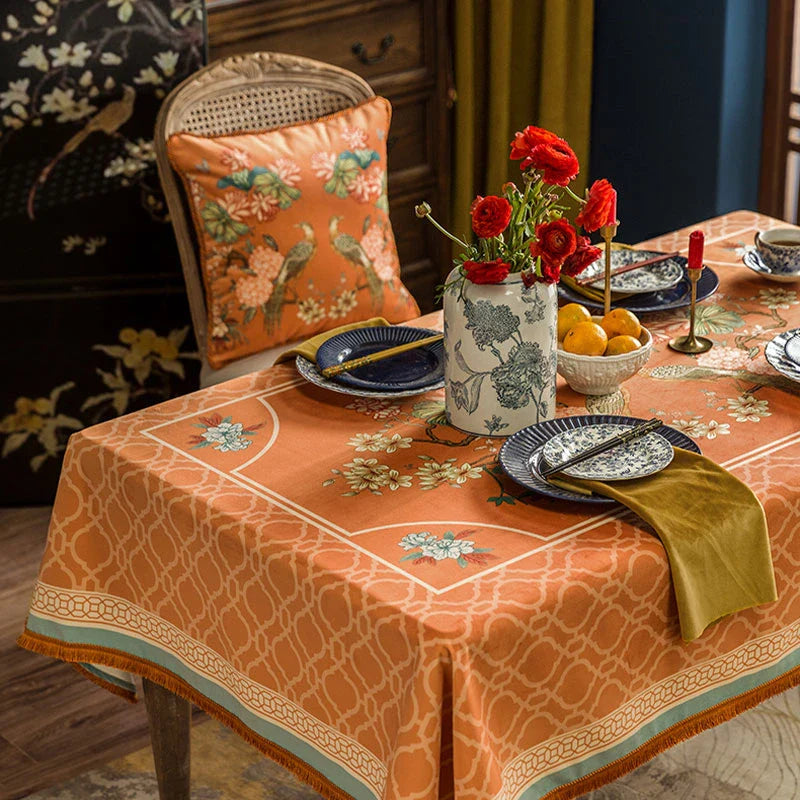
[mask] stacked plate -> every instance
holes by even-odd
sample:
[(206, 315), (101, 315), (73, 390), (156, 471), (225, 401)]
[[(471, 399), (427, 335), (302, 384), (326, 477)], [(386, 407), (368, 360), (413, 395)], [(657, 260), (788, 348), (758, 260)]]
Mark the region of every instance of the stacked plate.
[(795, 381), (800, 381), (800, 328), (782, 332), (766, 345), (765, 352), (766, 359), (778, 372)]
[[(554, 419), (525, 428), (507, 439), (500, 451), (499, 461), (506, 474), (519, 484), (538, 494), (579, 503), (600, 504), (615, 504), (614, 500), (602, 496), (581, 494), (547, 480), (541, 473), (544, 468), (563, 462), (568, 458), (645, 421), (641, 419), (614, 415), (584, 415)], [(663, 426), (639, 439), (627, 443), (564, 470), (565, 475), (592, 480), (630, 480), (656, 473), (669, 465), (673, 456), (673, 445), (700, 454), (696, 444), (682, 432), (667, 426)]]
[[(611, 277), (611, 291), (629, 296), (614, 300), (614, 307), (623, 307), (635, 313), (645, 313), (679, 308), (690, 305), (691, 285), (686, 271), (687, 259), (681, 256), (675, 256), (667, 260)], [(611, 252), (611, 270), (660, 255), (657, 251), (629, 249), (618, 249)], [(707, 266), (701, 274), (697, 288), (697, 300), (702, 300), (714, 293), (719, 285), (718, 276)], [(562, 282), (558, 287), (560, 297), (566, 301), (579, 303), (589, 308), (602, 309), (603, 303), (589, 299)], [(581, 280), (596, 275), (598, 279), (588, 285), (593, 289), (602, 291), (605, 264), (604, 257), (589, 265), (580, 276)]]
[(329, 378), (322, 376), (322, 370), (337, 364), (440, 333), (434, 330), (404, 326), (380, 326), (350, 330), (332, 337), (318, 348), (315, 363), (301, 356), (296, 359), (297, 369), (306, 380), (329, 390), (360, 397), (391, 398), (411, 396), (444, 387), (444, 357), (442, 341), (414, 349)]

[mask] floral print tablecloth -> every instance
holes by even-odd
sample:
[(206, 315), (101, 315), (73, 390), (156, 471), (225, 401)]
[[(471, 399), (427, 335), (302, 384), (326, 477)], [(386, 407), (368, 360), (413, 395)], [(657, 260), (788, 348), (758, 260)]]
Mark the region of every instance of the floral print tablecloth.
[[(202, 705), (332, 798), (503, 800), (575, 797), (612, 779), (683, 737), (714, 724), (800, 681), (800, 494), (798, 483), (800, 387), (774, 372), (764, 360), (764, 345), (777, 333), (800, 325), (799, 290), (765, 283), (739, 263), (756, 229), (779, 224), (750, 212), (737, 212), (705, 223), (708, 264), (721, 275), (720, 291), (703, 303), (698, 322), (716, 347), (699, 358), (674, 354), (665, 343), (687, 325), (683, 310), (648, 317), (656, 349), (647, 367), (612, 396), (585, 399), (559, 384), (559, 415), (614, 412), (646, 417), (657, 414), (696, 440), (704, 452), (753, 487), (767, 512), (779, 601), (727, 617), (690, 644), (682, 643), (666, 557), (659, 541), (624, 510), (580, 508), (527, 493), (502, 475), (496, 460), (500, 439), (465, 434), (445, 425), (440, 393), (395, 402), (339, 396), (305, 383), (288, 364), (223, 384), (77, 433), (68, 448), (46, 552), (22, 645), (74, 662), (113, 690), (129, 694), (131, 672), (145, 675)], [(650, 249), (686, 249), (688, 230), (647, 242)]]

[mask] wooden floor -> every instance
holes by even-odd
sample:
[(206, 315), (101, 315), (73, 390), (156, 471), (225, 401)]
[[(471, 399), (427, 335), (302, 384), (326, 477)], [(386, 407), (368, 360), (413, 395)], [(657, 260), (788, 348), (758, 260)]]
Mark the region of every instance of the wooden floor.
[(0, 800), (13, 800), (141, 748), (149, 742), (144, 703), (132, 705), (89, 682), (66, 664), (19, 649), (14, 642), (22, 629), (45, 541), (50, 508), (0, 509)]

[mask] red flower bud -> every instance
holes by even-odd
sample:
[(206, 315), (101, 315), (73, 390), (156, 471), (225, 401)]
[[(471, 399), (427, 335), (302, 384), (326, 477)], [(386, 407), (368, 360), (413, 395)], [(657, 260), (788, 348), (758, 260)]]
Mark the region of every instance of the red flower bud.
[(607, 223), (616, 197), (615, 191), (609, 180), (601, 179), (594, 182), (591, 187), (583, 208), (576, 218), (576, 224), (582, 226), (587, 232), (594, 232)]

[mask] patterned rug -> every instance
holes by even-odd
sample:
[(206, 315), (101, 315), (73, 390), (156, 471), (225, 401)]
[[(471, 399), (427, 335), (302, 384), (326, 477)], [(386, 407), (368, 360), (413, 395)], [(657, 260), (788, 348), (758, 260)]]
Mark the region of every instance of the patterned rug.
[[(796, 689), (771, 699), (726, 724), (679, 744), (615, 783), (587, 795), (581, 800), (791, 800), (800, 797), (800, 693)], [(319, 796), (301, 784), (282, 768), (268, 760), (221, 724), (211, 720), (192, 729), (192, 800), (318, 800)], [(146, 748), (57, 786), (28, 796), (28, 800), (156, 800), (158, 796), (150, 750)]]

